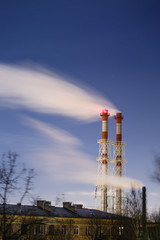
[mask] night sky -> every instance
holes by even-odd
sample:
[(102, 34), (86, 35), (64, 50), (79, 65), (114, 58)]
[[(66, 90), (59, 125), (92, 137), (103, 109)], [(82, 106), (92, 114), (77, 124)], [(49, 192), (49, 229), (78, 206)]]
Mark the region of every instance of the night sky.
[[(54, 204), (56, 197), (64, 195), (64, 200), (83, 203), (88, 207), (94, 207), (94, 185), (78, 181), (74, 181), (70, 175), (77, 169), (83, 179), (83, 171), (87, 171), (90, 176), (92, 169), (97, 167), (96, 159), (98, 155), (98, 146), (97, 141), (101, 136), (101, 118), (98, 112), (96, 117), (89, 121), (49, 111), (37, 111), (31, 106), (13, 104), (12, 95), (9, 102), (5, 101), (3, 84), (6, 80), (1, 72), (5, 66), (21, 69), (44, 69), (77, 86), (92, 94), (97, 98), (107, 99), (124, 115), (123, 126), (123, 141), (127, 142), (126, 151), (127, 162), (126, 171), (127, 176), (141, 181), (147, 188), (149, 210), (159, 206), (160, 196), (160, 186), (150, 180), (154, 169), (154, 157), (160, 154), (160, 129), (159, 125), (160, 111), (160, 2), (156, 0), (133, 0), (128, 1), (108, 0), (55, 0), (47, 1), (37, 0), (18, 1), (0, 0), (0, 66), (0, 82), (1, 86), (0, 95), (0, 154), (10, 151), (16, 151), (19, 155), (19, 161), (29, 167), (34, 168), (37, 174), (35, 181), (34, 195), (50, 201)], [(115, 120), (112, 116), (109, 120), (109, 138), (115, 141), (116, 135)], [(55, 130), (52, 136), (49, 132), (52, 128), (69, 138), (71, 143), (66, 143), (61, 139), (55, 140)], [(18, 84), (16, 89), (19, 94), (25, 90), (23, 79)], [(56, 104), (58, 94), (53, 94), (52, 101)], [(12, 72), (9, 81), (13, 82), (15, 76)], [(46, 96), (41, 85), (42, 100)], [(62, 95), (62, 102), (65, 106), (66, 99)], [(32, 87), (32, 80), (27, 83)], [(8, 89), (7, 96), (11, 96)], [(91, 161), (93, 167), (89, 167)], [(7, 89), (11, 88), (7, 84)], [(27, 93), (30, 97), (32, 93)]]

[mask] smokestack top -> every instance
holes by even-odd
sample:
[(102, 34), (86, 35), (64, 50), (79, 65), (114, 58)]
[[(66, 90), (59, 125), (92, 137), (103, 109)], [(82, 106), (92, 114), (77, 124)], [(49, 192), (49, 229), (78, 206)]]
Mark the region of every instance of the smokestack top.
[(101, 115), (100, 113), (101, 116), (105, 115), (109, 116), (110, 115), (107, 109), (103, 109)]
[(123, 119), (122, 113), (120, 111), (118, 114), (117, 112), (115, 119)]

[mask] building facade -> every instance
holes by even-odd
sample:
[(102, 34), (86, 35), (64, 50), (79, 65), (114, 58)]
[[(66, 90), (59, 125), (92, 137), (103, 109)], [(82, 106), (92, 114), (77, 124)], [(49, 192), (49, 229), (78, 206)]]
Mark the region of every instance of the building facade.
[[(8, 205), (0, 204), (0, 216), (1, 224), (0, 229), (1, 239), (5, 240), (24, 239), (42, 239), (40, 240), (48, 239), (53, 240), (51, 239), (59, 240), (57, 239), (72, 240), (93, 239), (102, 240), (107, 239), (111, 240), (126, 239), (132, 240), (134, 236), (134, 230), (132, 227), (131, 220), (117, 215), (108, 213), (93, 209), (83, 208), (83, 206), (79, 204), (77, 205), (72, 205), (71, 202), (64, 202), (63, 207), (59, 207), (51, 206), (51, 202), (42, 200), (39, 200), (35, 206), (21, 205), (20, 204), (14, 205)], [(128, 234), (130, 236), (128, 239)]]

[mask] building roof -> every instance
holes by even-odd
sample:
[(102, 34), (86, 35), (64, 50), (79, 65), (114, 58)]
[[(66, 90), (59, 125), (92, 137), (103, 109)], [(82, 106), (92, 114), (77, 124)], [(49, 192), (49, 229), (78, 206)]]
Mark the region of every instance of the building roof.
[[(121, 217), (117, 215), (109, 213), (94, 209), (83, 208), (82, 205), (72, 205), (70, 204), (67, 208), (64, 203), (62, 207), (49, 206), (48, 209), (37, 205), (30, 206), (32, 205), (11, 204), (7, 204), (6, 207), (6, 214), (11, 215), (20, 215), (27, 216), (56, 217), (75, 218), (92, 218), (111, 219), (117, 219)], [(3, 204), (0, 204), (0, 214), (3, 214)], [(81, 206), (80, 208), (77, 206)]]

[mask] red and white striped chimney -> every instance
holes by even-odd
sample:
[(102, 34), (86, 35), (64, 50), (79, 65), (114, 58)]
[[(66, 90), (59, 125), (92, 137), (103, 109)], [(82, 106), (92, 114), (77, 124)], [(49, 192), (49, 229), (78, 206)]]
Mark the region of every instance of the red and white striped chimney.
[(117, 113), (115, 118), (116, 120), (116, 140), (117, 142), (121, 142), (122, 140), (122, 122), (123, 118), (122, 113)]
[[(122, 122), (123, 118), (122, 113), (117, 113), (115, 118), (116, 120), (116, 175), (118, 176), (122, 176)], [(122, 194), (121, 189), (117, 189), (116, 192), (116, 212), (117, 214), (121, 214), (121, 210), (122, 198)]]
[[(109, 115), (108, 110), (103, 110), (101, 114), (102, 118), (102, 140), (107, 141), (108, 139), (108, 119)], [(105, 158), (107, 158), (107, 153), (108, 155), (107, 151), (107, 147), (103, 147), (102, 150), (102, 157), (104, 160), (103, 159), (102, 164), (107, 164), (107, 162)]]
[(116, 157), (116, 161), (117, 159), (116, 165), (117, 167), (122, 165), (120, 163), (118, 160), (121, 160), (122, 158), (122, 150), (121, 146), (122, 140), (122, 122), (123, 118), (122, 113), (117, 113), (115, 118), (116, 120), (116, 140), (117, 146)]
[[(108, 110), (103, 110), (101, 114), (102, 118), (102, 151), (101, 155), (102, 173), (102, 178), (106, 176), (107, 174), (108, 168), (107, 164), (108, 164), (107, 160), (108, 156), (108, 124), (108, 119), (109, 115)], [(104, 184), (101, 189), (101, 210), (103, 211), (107, 211), (107, 188)]]

